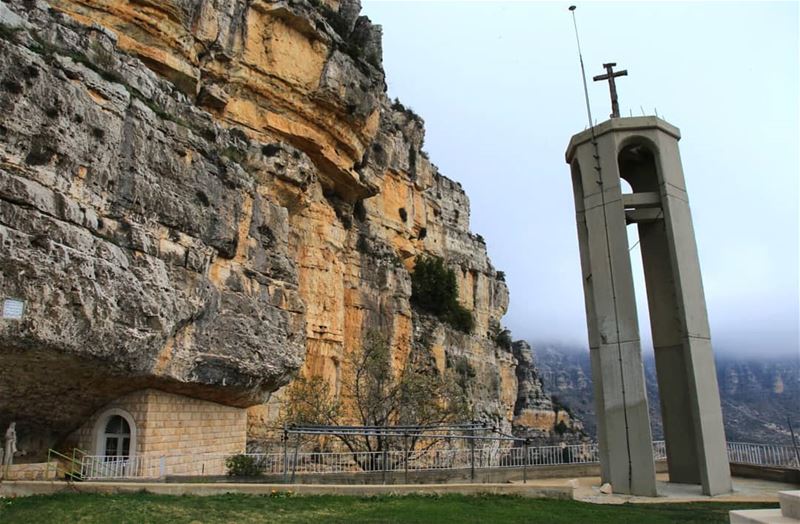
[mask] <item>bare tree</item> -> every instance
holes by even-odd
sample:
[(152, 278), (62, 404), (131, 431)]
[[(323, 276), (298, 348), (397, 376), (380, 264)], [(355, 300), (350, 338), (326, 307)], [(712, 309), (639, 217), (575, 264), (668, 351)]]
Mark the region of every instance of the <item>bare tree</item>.
[[(463, 381), (459, 381), (455, 370), (447, 369), (443, 374), (434, 366), (428, 351), (412, 350), (401, 370), (393, 369), (391, 350), (382, 333), (372, 330), (367, 333), (361, 347), (351, 353), (345, 362), (342, 384), (342, 399), (334, 399), (327, 382), (318, 377), (295, 379), (284, 398), (283, 421), (288, 424), (355, 425), (385, 428), (396, 426), (427, 426), (462, 421), (469, 416), (469, 407)], [(408, 437), (388, 436), (380, 430), (357, 435), (345, 434), (335, 435), (353, 454), (355, 460), (365, 470), (375, 462), (363, 460), (359, 452), (379, 452), (395, 450), (404, 450), (409, 453), (422, 451), (436, 444), (436, 439), (421, 437), (418, 431), (409, 431)]]

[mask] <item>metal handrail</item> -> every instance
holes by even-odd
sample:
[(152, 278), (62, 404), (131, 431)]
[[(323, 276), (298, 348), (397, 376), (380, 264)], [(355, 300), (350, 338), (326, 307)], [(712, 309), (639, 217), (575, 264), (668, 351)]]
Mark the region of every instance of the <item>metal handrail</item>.
[(784, 467), (800, 469), (800, 461), (793, 447), (780, 445), (733, 442), (727, 442), (727, 449), (729, 462), (755, 465)]
[(51, 463), (55, 462), (55, 473), (54, 477), (58, 477), (58, 466), (59, 462), (57, 460), (53, 461), (54, 456), (60, 458), (68, 462), (71, 466), (70, 470), (65, 470), (64, 472), (66, 477), (70, 480), (77, 478), (83, 481), (83, 477), (81, 473), (82, 461), (76, 458), (76, 450), (86, 456), (86, 452), (83, 451), (76, 448), (73, 449), (72, 457), (67, 456), (51, 448), (48, 451), (46, 471), (45, 476), (49, 477)]

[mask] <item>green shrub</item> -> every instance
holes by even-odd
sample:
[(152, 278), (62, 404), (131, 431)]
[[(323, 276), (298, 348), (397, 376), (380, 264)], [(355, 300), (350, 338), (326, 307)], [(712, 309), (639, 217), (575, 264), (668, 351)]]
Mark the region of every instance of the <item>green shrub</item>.
[(225, 462), (227, 472), (229, 476), (237, 476), (250, 477), (259, 476), (261, 473), (260, 465), (255, 457), (242, 454), (239, 454), (228, 457)]
[(507, 329), (502, 327), (498, 320), (491, 320), (489, 328), (488, 337), (499, 347), (508, 351), (512, 350), (513, 343), (510, 331)]
[(455, 273), (452, 269), (446, 267), (443, 260), (437, 257), (418, 257), (412, 275), (412, 303), (419, 308), (433, 314), (453, 327), (467, 333), (472, 331), (474, 324), (471, 313), (457, 302), (458, 288)]
[(242, 151), (236, 147), (232, 146), (228, 146), (222, 150), (220, 154), (235, 163), (241, 164), (245, 161), (247, 157), (246, 153)]
[(452, 303), (456, 302), (458, 289), (454, 271), (446, 267), (442, 259), (434, 257), (418, 257), (415, 264), (415, 268), (412, 274), (412, 301), (416, 306), (437, 316), (442, 317), (451, 309)]
[(457, 302), (443, 319), (453, 327), (465, 333), (471, 333), (474, 327), (474, 321), (471, 312), (459, 304)]
[(402, 112), (407, 114), (416, 119), (422, 120), (421, 118), (413, 109), (402, 104), (398, 98), (395, 98), (391, 106), (394, 111)]

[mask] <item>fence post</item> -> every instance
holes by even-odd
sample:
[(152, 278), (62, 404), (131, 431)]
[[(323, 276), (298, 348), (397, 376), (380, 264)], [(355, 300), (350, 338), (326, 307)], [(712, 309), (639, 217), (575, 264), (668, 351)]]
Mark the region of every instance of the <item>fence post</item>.
[(404, 450), (404, 480), (405, 484), (408, 484), (408, 457), (409, 453), (408, 448), (408, 438), (407, 434), (404, 434), (404, 442), (403, 446)]
[(529, 439), (525, 438), (524, 443), (524, 451), (523, 474), (523, 483), (526, 484), (527, 482), (527, 476), (528, 454), (528, 440)]
[(387, 467), (387, 446), (388, 444), (384, 438), (384, 444), (382, 452), (382, 483), (386, 485)]
[(288, 434), (286, 424), (284, 424), (283, 431), (283, 438), (282, 436), (283, 444), (283, 482), (287, 484), (288, 478)]
[(475, 478), (475, 446), (474, 431), (470, 431), (470, 436), (474, 438), (470, 438), (470, 444), (471, 450), (470, 471), (471, 481), (474, 482)]
[[(49, 480), (50, 474), (51, 453), (51, 450), (48, 450), (47, 461), (46, 471), (45, 480)], [(57, 476), (57, 475), (58, 474), (54, 475)]]
[(294, 483), (297, 465), (298, 452), (300, 443), (300, 435), (299, 432), (296, 436), (296, 440), (293, 459), (292, 464), (291, 483)]

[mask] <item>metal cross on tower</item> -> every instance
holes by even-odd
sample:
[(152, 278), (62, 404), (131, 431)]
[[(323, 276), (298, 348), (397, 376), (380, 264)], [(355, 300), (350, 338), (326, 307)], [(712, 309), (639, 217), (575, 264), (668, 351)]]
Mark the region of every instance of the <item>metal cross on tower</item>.
[(602, 65), (606, 69), (607, 74), (592, 77), (594, 81), (599, 81), (608, 80), (609, 84), (612, 107), (612, 111), (610, 118), (620, 118), (618, 99), (615, 81), (615, 77), (627, 76), (627, 70), (615, 72), (614, 73), (613, 68), (617, 63), (606, 63)]

